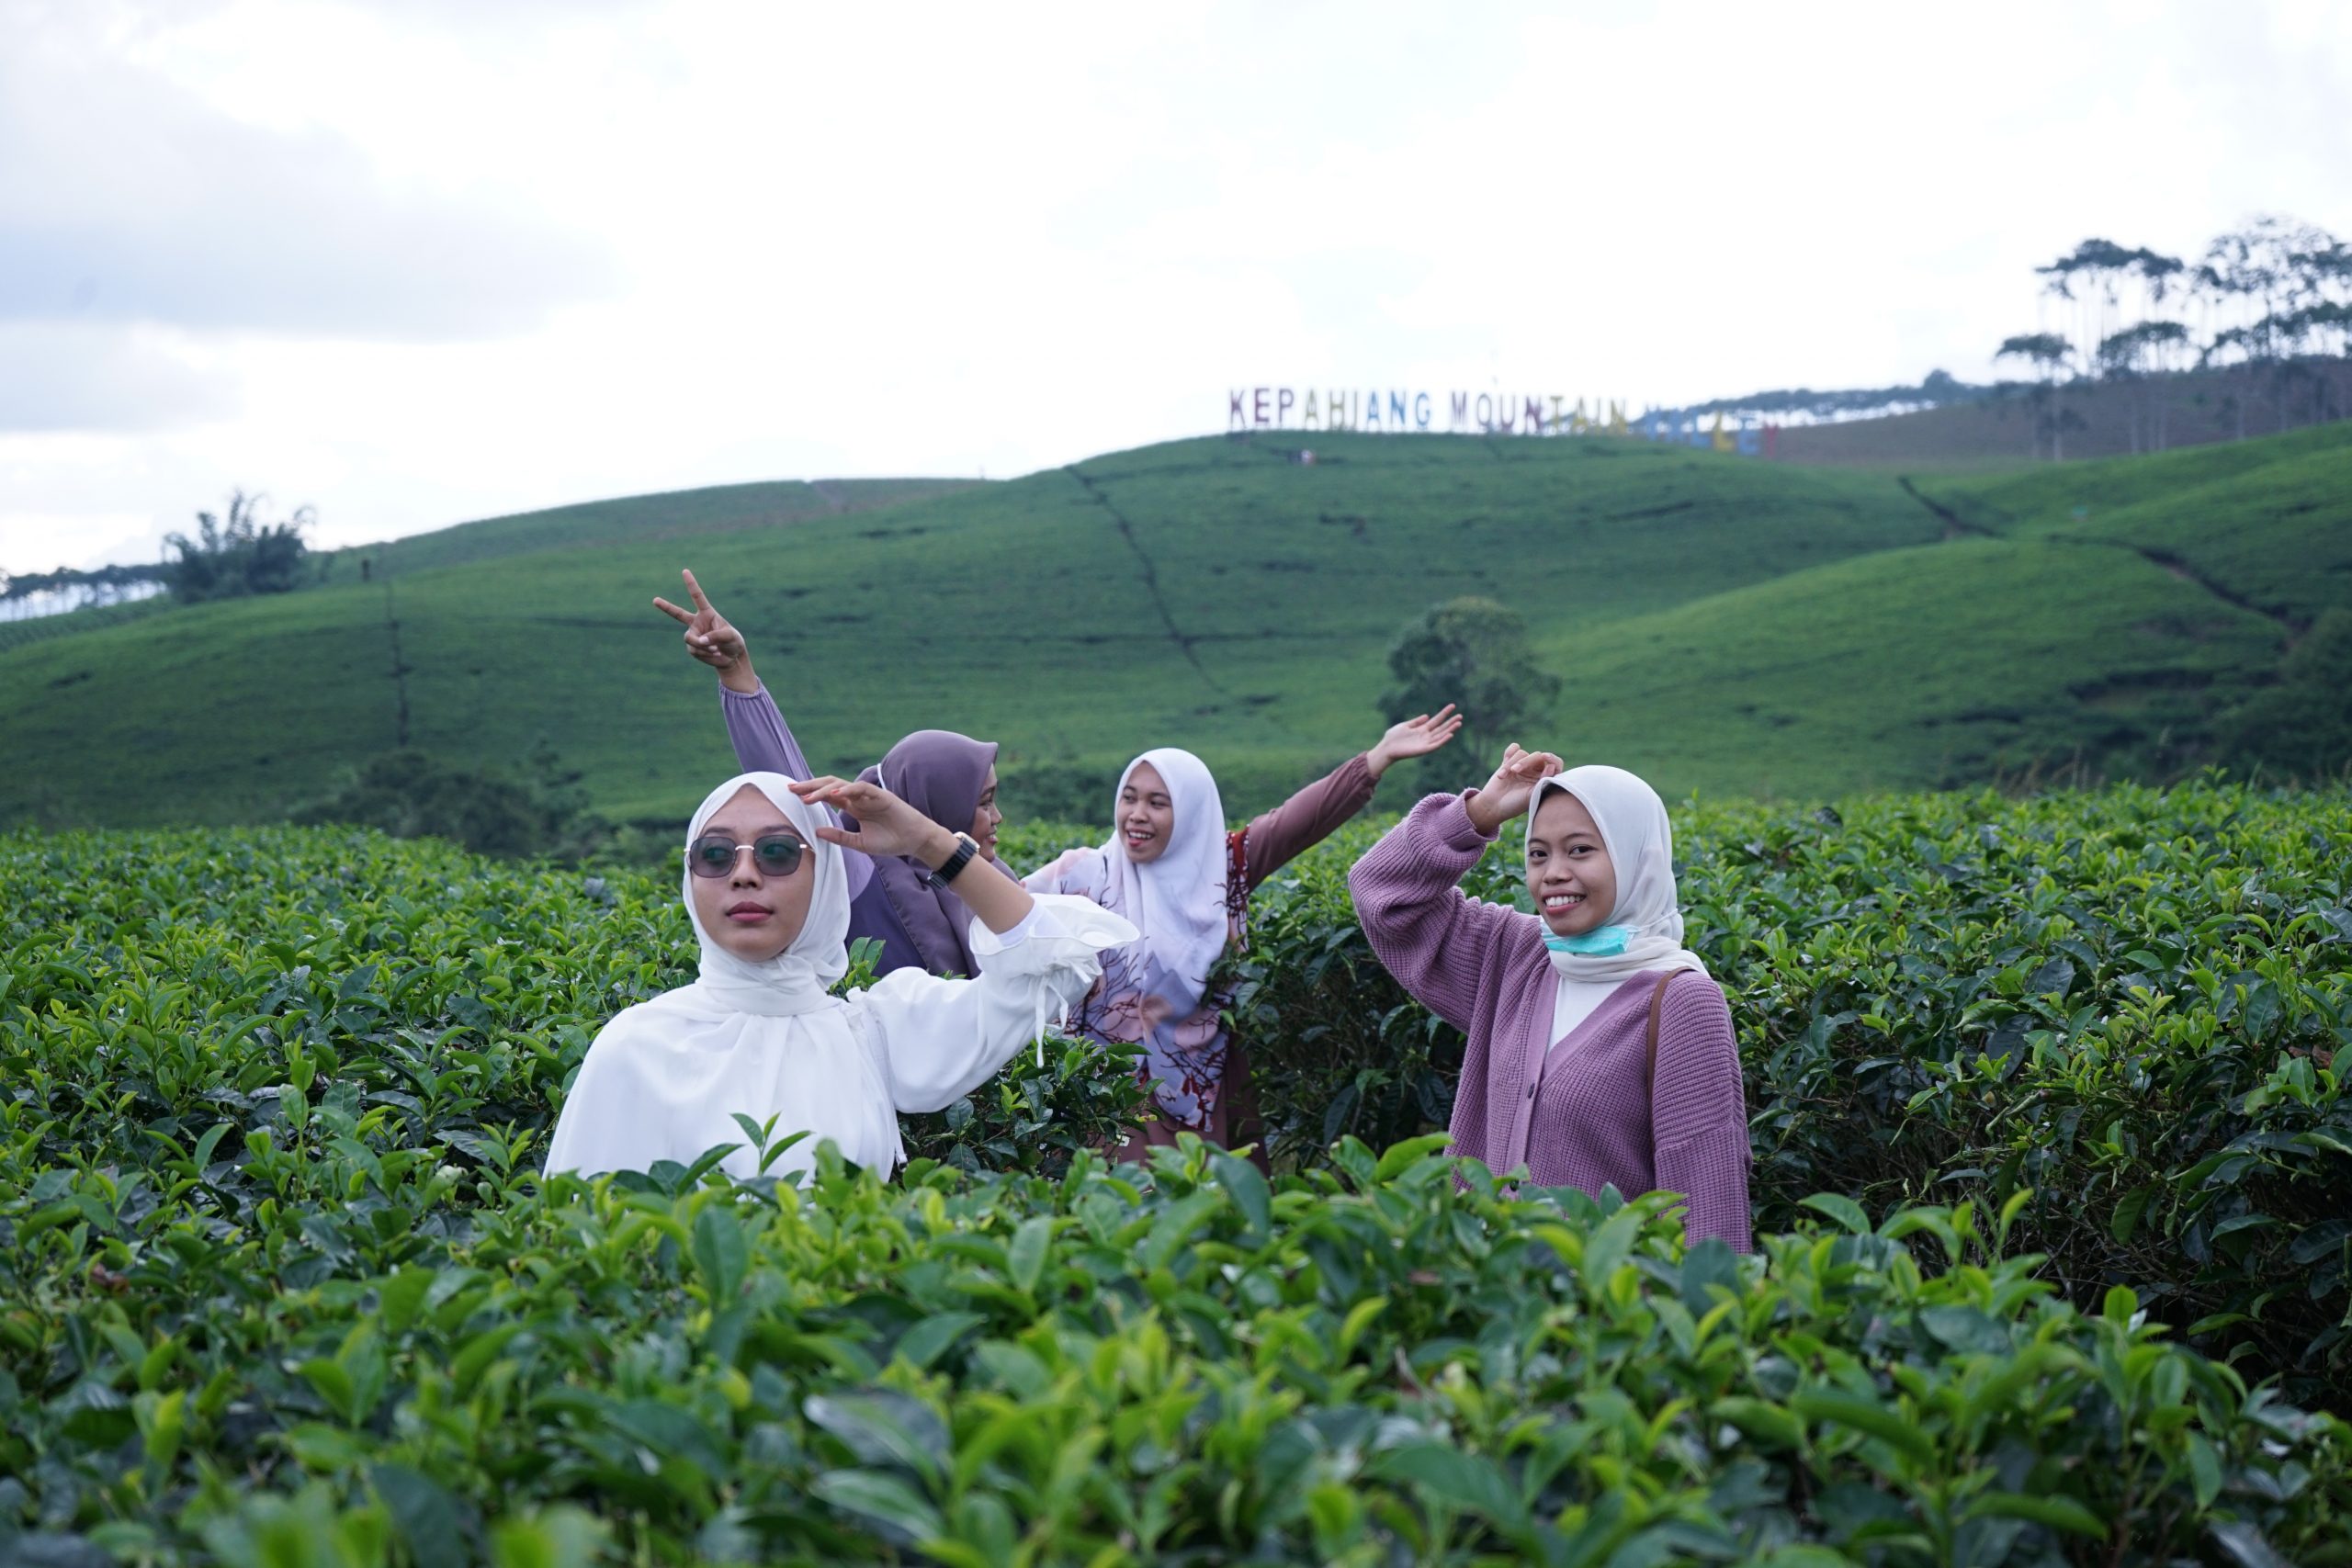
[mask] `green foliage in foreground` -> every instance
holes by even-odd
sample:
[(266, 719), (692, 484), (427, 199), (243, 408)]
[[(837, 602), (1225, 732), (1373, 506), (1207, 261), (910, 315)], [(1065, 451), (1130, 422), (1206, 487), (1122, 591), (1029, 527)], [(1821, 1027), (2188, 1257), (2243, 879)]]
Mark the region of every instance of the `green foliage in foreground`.
[[(1459, 1186), (1425, 1142), (1378, 1156), (1356, 1141), (1271, 1186), (1244, 1162), (1197, 1147), (1116, 1174), (1075, 1150), (1108, 1106), (1093, 1071), (1022, 1059), (918, 1145), (983, 1174), (925, 1162), (891, 1185), (829, 1165), (810, 1182), (729, 1184), (676, 1168), (599, 1186), (535, 1175), (561, 1087), (605, 1017), (683, 978), (692, 953), (671, 877), (538, 873), (364, 832), (283, 830), (0, 838), (0, 1558), (288, 1564), (733, 1561), (1587, 1562), (1755, 1558), (1787, 1563), (2346, 1562), (2347, 1430), (2188, 1348), (2160, 1320), (2234, 1265), (2261, 1317), (2206, 1331), (2264, 1359), (2326, 1303), (2295, 1293), (2343, 1258), (2344, 1230), (2295, 1207), (2346, 1168), (2331, 1053), (2342, 1041), (2345, 800), (2204, 788), (2007, 804), (1942, 798), (1853, 804), (1845, 821), (1741, 807), (1684, 816), (1696, 938), (1732, 986), (1756, 1116), (1763, 1257), (1681, 1247), (1658, 1206)], [(1304, 1121), (1313, 1061), (1359, 1051), (1353, 927), (1327, 904), (1340, 843), (1262, 900), (1256, 964), (1297, 946), (1298, 976), (1244, 971), (1239, 1002), (1278, 1119)], [(2128, 1245), (2081, 1254), (2143, 1188)], [(1407, 1009), (1386, 1027), (1420, 1037), (1442, 1090), (1442, 1043)], [(1374, 1133), (1384, 1086), (1359, 1082), (1354, 1124)], [(2177, 1267), (2192, 1234), (2215, 1262)]]
[[(2352, 1031), (2352, 797), (2200, 784), (2160, 792), (2129, 787), (2010, 802), (1993, 795), (1861, 798), (1816, 813), (1742, 805), (1686, 807), (1676, 813), (1688, 942), (1726, 987), (1747, 1074), (1759, 1221), (1790, 1224), (1809, 1193), (1848, 1193), (1882, 1217), (1906, 1202), (1973, 1200), (1989, 1211), (2032, 1189), (2016, 1231), (2082, 1304), (2120, 1282), (2212, 1348), (2351, 1405), (2352, 1111), (2342, 1054)], [(1407, 999), (1369, 952), (1346, 898), (1345, 872), (1379, 829), (1353, 824), (1259, 898), (1251, 952), (1238, 968), (1237, 1011), (1253, 1042), (1278, 1156), (1300, 1160), (1345, 1131), (1377, 1143), (1446, 1122), (1460, 1037)], [(1500, 902), (1518, 897), (1515, 831), (1474, 874), (1474, 890)]]

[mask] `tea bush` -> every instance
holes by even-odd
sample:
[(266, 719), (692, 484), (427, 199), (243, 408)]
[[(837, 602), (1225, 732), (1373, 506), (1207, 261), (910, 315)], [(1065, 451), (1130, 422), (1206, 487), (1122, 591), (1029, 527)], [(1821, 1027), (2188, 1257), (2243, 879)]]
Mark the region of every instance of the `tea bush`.
[[(340, 829), (0, 837), (0, 1561), (268, 1563), (825, 1562), (2346, 1562), (2347, 1428), (2183, 1346), (2157, 1317), (2213, 1279), (2233, 1237), (2255, 1269), (2327, 1230), (2289, 1206), (2342, 1170), (2333, 1059), (2343, 802), (2204, 790), (2029, 804), (1924, 799), (1851, 807), (1846, 823), (1764, 810), (1698, 813), (1685, 835), (1699, 942), (1735, 986), (1767, 1201), (1761, 1257), (1681, 1247), (1661, 1205), (1459, 1185), (1429, 1140), (1297, 1157), (1318, 1084), (1360, 1086), (1343, 1118), (1376, 1140), (1443, 1109), (1446, 1043), (1364, 969), (1332, 845), (1268, 891), (1236, 994), (1297, 1171), (1270, 1185), (1249, 1163), (1197, 1145), (1114, 1173), (1082, 1150), (1133, 1100), (1086, 1047), (1022, 1056), (959, 1113), (909, 1131), (922, 1158), (893, 1183), (825, 1161), (812, 1179), (730, 1183), (699, 1165), (594, 1184), (536, 1173), (560, 1088), (605, 1016), (685, 978), (692, 951), (670, 877), (533, 871)], [(2210, 1335), (2264, 1357), (2290, 1314), (2341, 1298), (2280, 1294)], [(2145, 981), (2190, 941), (2218, 978), (2159, 1007)], [(2259, 1125), (2241, 1171), (2174, 1163), (2241, 1121)], [(2089, 1264), (2071, 1229), (2114, 1231), (2121, 1186), (2163, 1189)], [(1381, 1026), (1432, 1076), (1373, 1081)], [(2147, 1237), (2193, 1234), (2214, 1263), (2176, 1269)], [(2237, 1103), (2214, 1086), (2260, 1051), (2273, 1055)], [(2029, 931), (2066, 956), (2079, 974), (2052, 983)], [(2114, 1134), (2101, 1118), (2131, 1090), (2146, 1102)]]
[[(1787, 1224), (1809, 1193), (1849, 1193), (1881, 1216), (1909, 1201), (1973, 1199), (1993, 1210), (2030, 1188), (2017, 1230), (2079, 1304), (2122, 1282), (2213, 1348), (2344, 1403), (2351, 1393), (2352, 1111), (2336, 1054), (2352, 1037), (2352, 802), (2344, 792), (2280, 795), (2204, 782), (2163, 792), (2128, 787), (2012, 802), (1992, 795), (1869, 798), (1830, 811), (1707, 805), (1676, 814), (1688, 942), (1726, 987), (1747, 1070), (1759, 1223)], [(1236, 1021), (1250, 1036), (1278, 1154), (1302, 1163), (1343, 1131), (1377, 1144), (1445, 1123), (1462, 1043), (1385, 976), (1355, 925), (1344, 873), (1380, 829), (1355, 823), (1259, 894), (1251, 947), (1233, 967)], [(1470, 879), (1473, 892), (1502, 902), (1518, 898), (1516, 834), (1507, 834)]]

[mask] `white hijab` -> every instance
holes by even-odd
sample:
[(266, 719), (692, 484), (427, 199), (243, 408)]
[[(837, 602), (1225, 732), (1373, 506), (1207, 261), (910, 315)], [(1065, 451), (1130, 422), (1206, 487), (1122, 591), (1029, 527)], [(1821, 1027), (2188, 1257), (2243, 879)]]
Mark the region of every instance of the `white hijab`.
[(1179, 1019), (1195, 1010), (1228, 939), (1227, 831), (1219, 792), (1212, 772), (1197, 756), (1182, 749), (1159, 748), (1141, 754), (1123, 772), (1113, 809), (1137, 766), (1148, 763), (1162, 778), (1171, 803), (1173, 820), (1170, 841), (1160, 856), (1140, 865), (1127, 854), (1117, 829), (1101, 850), (1106, 886), (1097, 900), (1138, 928), (1142, 942), (1166, 976), (1189, 994), (1190, 1005), (1178, 1009)]
[(1531, 832), (1536, 812), (1554, 791), (1568, 794), (1584, 805), (1595, 822), (1616, 874), (1617, 897), (1604, 924), (1631, 928), (1634, 932), (1623, 953), (1605, 955), (1547, 951), (1552, 966), (1563, 980), (1616, 984), (1641, 973), (1686, 968), (1706, 973), (1702, 960), (1681, 945), (1684, 930), (1674, 872), (1671, 827), (1666, 807), (1653, 788), (1635, 774), (1616, 767), (1587, 764), (1540, 782), (1530, 802), (1527, 819)]
[(757, 789), (786, 817), (814, 854), (813, 883), (808, 913), (797, 937), (776, 957), (756, 963), (732, 955), (713, 941), (696, 913), (692, 870), (682, 870), (682, 897), (701, 950), (698, 979), (646, 1003), (647, 1010), (696, 1018), (746, 1015), (780, 1020), (842, 1007), (829, 989), (847, 973), (846, 937), (851, 908), (842, 852), (814, 831), (825, 819), (790, 791), (790, 779), (770, 772), (741, 774), (712, 790), (695, 813), (685, 838), (689, 845), (701, 834), (713, 816), (747, 785)]

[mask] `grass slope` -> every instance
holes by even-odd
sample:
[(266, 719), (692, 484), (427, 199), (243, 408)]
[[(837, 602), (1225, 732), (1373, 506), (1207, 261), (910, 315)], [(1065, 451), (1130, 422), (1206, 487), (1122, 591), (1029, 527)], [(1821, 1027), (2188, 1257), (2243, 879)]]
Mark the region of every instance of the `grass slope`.
[(478, 521), (401, 539), (338, 552), (348, 558), (372, 558), (375, 570), (397, 575), (555, 548), (647, 541), (691, 535), (761, 529), (880, 508), (970, 488), (975, 481), (931, 479), (873, 479), (757, 482), (587, 502)]
[(404, 694), (410, 742), (460, 759), (516, 760), (545, 736), (608, 812), (674, 817), (729, 761), (708, 679), (645, 603), (690, 563), (747, 633), (820, 764), (862, 764), (910, 728), (942, 723), (1003, 739), (1010, 773), (1102, 772), (1148, 743), (1191, 744), (1219, 767), (1231, 809), (1248, 810), (1374, 738), (1385, 648), (1403, 624), (1436, 599), (1476, 591), (1518, 605), (1538, 625), (1597, 626), (1939, 535), (1939, 522), (1883, 477), (1781, 468), (1637, 444), (1325, 437), (1310, 468), (1279, 448), (1212, 439), (1152, 447), (858, 517), (810, 517), (792, 526), (535, 553), (394, 574), (390, 589), (346, 581), (277, 600), (203, 606), (0, 657), (0, 727), (43, 765), (0, 779), (0, 819), (150, 821), (262, 818), (328, 787), (339, 768), (396, 744)]
[[(187, 610), (0, 654), (0, 730), (40, 765), (0, 776), (0, 821), (252, 820), (321, 793), (355, 761), (406, 740), (457, 759), (516, 762), (544, 738), (611, 815), (673, 818), (729, 763), (708, 679), (645, 603), (690, 563), (744, 630), (820, 766), (861, 766), (910, 728), (942, 724), (1001, 739), (1015, 810), (1091, 815), (1096, 780), (1145, 744), (1188, 744), (1217, 767), (1231, 813), (1248, 813), (1373, 739), (1389, 640), (1432, 601), (1483, 592), (1522, 609), (1566, 687), (1556, 711), (1530, 731), (1569, 753), (1638, 767), (1670, 793), (1824, 795), (2028, 775), (2077, 757), (2106, 773), (2192, 764), (2204, 726), (2270, 672), (2293, 630), (2324, 605), (2352, 600), (2352, 430), (2315, 430), (2257, 442), (1996, 477), (1923, 479), (1763, 463), (1632, 443), (1324, 436), (1309, 467), (1280, 446), (1213, 439), (1154, 446), (861, 515), (649, 540), (670, 500), (639, 503), (638, 536), (399, 573), (391, 582)], [(1477, 760), (1450, 757), (1433, 784), (1477, 773)]]
[[(2288, 641), (2329, 605), (2352, 604), (2352, 423), (2263, 440), (2083, 464), (2046, 465), (2017, 475), (1915, 480), (1921, 496), (1954, 522), (1953, 537), (1929, 547), (1884, 552), (1698, 603), (1622, 626), (1589, 655), (1591, 701), (1568, 728), (1632, 765), (1699, 784), (1812, 794), (2017, 776), (2082, 759), (2099, 771), (2194, 759), (2193, 741), (2211, 719), (2269, 675)], [(1562, 658), (1573, 657), (1583, 638), (1555, 636)], [(1653, 722), (1660, 712), (1678, 716), (1671, 733)]]

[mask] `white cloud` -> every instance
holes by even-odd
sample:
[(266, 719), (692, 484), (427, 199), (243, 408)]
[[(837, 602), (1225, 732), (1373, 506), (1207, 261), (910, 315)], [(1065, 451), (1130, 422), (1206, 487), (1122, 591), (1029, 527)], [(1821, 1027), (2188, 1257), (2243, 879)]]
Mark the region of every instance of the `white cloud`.
[(100, 7), (14, 18), (0, 62), (0, 319), (161, 324), (197, 331), (407, 339), (466, 338), (520, 333), (541, 323), (553, 305), (603, 290), (614, 280), (599, 243), (458, 183), (394, 177), (354, 139), (324, 125), (277, 130), (239, 118), (149, 65), (104, 29)]
[[(1247, 382), (1521, 389), (1677, 401), (1772, 386), (1888, 384), (1939, 368), (1982, 377), (2002, 335), (2036, 325), (2035, 265), (2092, 233), (2180, 252), (2254, 210), (2278, 209), (2352, 231), (2352, 11), (2331, 4), (1885, 7), (1292, 6), (807, 8), (716, 0), (504, 6), (239, 0), (156, 9), (98, 1), (22, 10), (44, 50), (10, 52), (51, 159), (38, 175), (0, 158), (0, 231), (49, 237), (0, 265), (0, 299), (82, 321), (146, 314), (179, 325), (41, 378), (121, 436), (99, 467), (0, 438), (0, 524), (145, 513), (156, 536), (237, 483), (317, 504), (329, 543), (566, 500), (763, 477), (1017, 471), (1221, 425), (1225, 388)], [(110, 268), (83, 309), (57, 236), (85, 236)], [(68, 543), (87, 559), (111, 549), (111, 524)], [(286, 231), (282, 254), (241, 251)]]
[(233, 413), (238, 400), (234, 372), (207, 362), (209, 357), (177, 333), (141, 328), (128, 330), (95, 322), (0, 321), (0, 432), (51, 432), (104, 430), (136, 433), (171, 429)]

